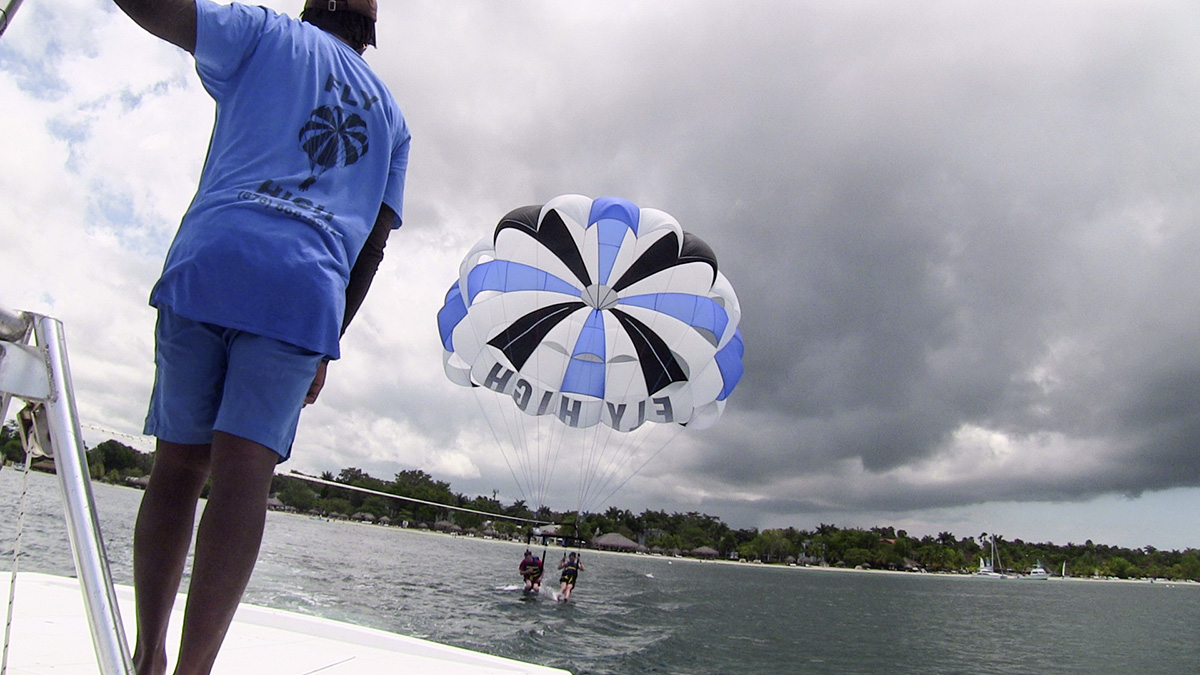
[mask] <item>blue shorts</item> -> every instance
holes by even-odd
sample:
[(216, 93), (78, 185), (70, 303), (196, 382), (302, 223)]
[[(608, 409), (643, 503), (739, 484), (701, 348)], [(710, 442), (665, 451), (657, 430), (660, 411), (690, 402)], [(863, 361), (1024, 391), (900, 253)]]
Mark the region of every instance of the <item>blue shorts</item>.
[(178, 315), (165, 306), (158, 308), (155, 357), (156, 375), (144, 432), (165, 441), (183, 444), (209, 444), (217, 430), (256, 442), (278, 453), (282, 462), (289, 457), (304, 400), (315, 376), (322, 355), (285, 342), (251, 333), (196, 321)]

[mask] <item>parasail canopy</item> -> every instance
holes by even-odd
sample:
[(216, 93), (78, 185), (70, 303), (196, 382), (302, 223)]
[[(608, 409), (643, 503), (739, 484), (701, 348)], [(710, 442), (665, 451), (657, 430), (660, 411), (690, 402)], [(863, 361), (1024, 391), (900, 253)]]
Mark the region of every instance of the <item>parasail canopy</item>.
[(743, 345), (739, 329), (740, 305), (711, 248), (662, 210), (641, 208), (622, 198), (563, 195), (541, 205), (514, 209), (500, 221), (492, 235), (478, 243), (466, 256), (437, 316), (446, 374), (454, 383), (483, 390), (523, 415), (552, 419), (568, 428), (608, 427), (617, 432), (632, 432), (649, 422), (703, 429), (715, 423), (741, 376)]

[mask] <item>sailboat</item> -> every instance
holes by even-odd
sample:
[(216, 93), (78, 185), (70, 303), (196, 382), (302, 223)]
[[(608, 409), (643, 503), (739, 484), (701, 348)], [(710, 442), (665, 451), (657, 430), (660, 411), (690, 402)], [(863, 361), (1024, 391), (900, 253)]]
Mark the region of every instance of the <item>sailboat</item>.
[(993, 534), (991, 538), (991, 557), (987, 559), (981, 557), (979, 570), (972, 575), (974, 577), (1002, 579), (1008, 576), (996, 571), (994, 564), (998, 559), (995, 546), (995, 538)]

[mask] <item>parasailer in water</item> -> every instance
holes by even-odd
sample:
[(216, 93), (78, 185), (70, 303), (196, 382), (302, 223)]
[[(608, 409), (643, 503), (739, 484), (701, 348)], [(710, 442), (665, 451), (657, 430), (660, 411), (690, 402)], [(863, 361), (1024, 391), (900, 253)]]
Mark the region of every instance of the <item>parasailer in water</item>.
[(544, 566), (543, 561), (529, 550), (526, 550), (523, 559), (520, 564), (519, 569), (525, 583), (524, 591), (536, 593), (539, 592), (544, 571)]
[(564, 555), (557, 568), (563, 571), (560, 576), (560, 588), (559, 601), (564, 602), (568, 602), (570, 598), (577, 581), (579, 572), (586, 569), (582, 562), (582, 556), (572, 552), (568, 555)]
[(579, 466), (579, 512), (610, 497), (663, 448), (645, 448), (645, 431), (653, 428), (704, 429), (715, 423), (741, 376), (743, 344), (739, 329), (740, 305), (711, 248), (663, 211), (638, 207), (625, 199), (564, 194), (542, 205), (514, 209), (467, 254), (438, 314), (446, 375), (455, 383), (472, 388), (522, 493), (542, 506), (559, 458)]

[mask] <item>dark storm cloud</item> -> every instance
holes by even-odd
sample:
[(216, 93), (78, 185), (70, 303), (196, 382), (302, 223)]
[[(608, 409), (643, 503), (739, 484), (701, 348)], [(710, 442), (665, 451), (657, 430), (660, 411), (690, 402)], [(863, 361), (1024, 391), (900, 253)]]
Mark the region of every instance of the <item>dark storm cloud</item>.
[[(511, 209), (570, 192), (621, 196), (668, 212), (711, 245), (742, 301), (747, 372), (718, 425), (668, 444), (607, 506), (710, 512), (737, 526), (810, 523), (827, 515), (867, 526), (904, 518), (928, 527), (991, 531), (998, 512), (1023, 529), (1040, 517), (1052, 532), (1118, 531), (1137, 546), (1151, 518), (1171, 545), (1194, 545), (1178, 521), (1197, 511), (1200, 488), (1200, 233), (1199, 6), (1189, 1), (974, 2), (601, 0), (413, 0), (383, 7), (379, 47), (366, 56), (392, 87), (415, 134), (403, 221), (318, 405), (306, 409), (293, 462), (312, 473), (355, 465), (379, 477), (418, 467), (468, 493), (523, 499), (469, 391), (445, 380), (434, 318), (465, 251)], [(17, 270), (7, 304), (58, 315), (73, 335), (108, 337), (73, 342), (72, 363), (84, 421), (136, 434), (152, 380), (152, 311), (144, 301), (199, 174), (212, 113), (188, 55), (148, 36), (105, 0), (34, 4), (6, 37), (0, 87), (14, 129), (0, 202), (9, 249), (0, 248), (0, 261)], [(564, 455), (544, 503), (559, 510), (576, 504), (576, 480)], [(275, 9), (296, 12), (294, 0), (265, 0)]]
[(446, 174), (439, 188), (506, 209), (562, 193), (618, 194), (671, 213), (712, 245), (742, 300), (747, 371), (723, 423), (698, 442), (697, 454), (672, 458), (672, 467), (782, 500), (772, 509), (805, 509), (805, 497), (772, 492), (788, 483), (856, 462), (867, 475), (917, 468), (948, 451), (962, 428), (984, 428), (1020, 441), (1046, 437), (1043, 458), (1056, 460), (1054, 472), (987, 476), (950, 485), (918, 483), (871, 491), (842, 490), (846, 502), (885, 508), (1005, 499), (1065, 498), (1200, 483), (1196, 445), (1197, 286), (1193, 273), (1196, 161), (1197, 49), (1185, 26), (1200, 17), (1189, 4), (908, 3), (787, 3), (631, 4), (624, 14), (589, 5), (523, 4), (515, 17), (478, 2), (469, 11), (494, 12), (490, 33), (453, 36), (445, 47), (468, 67), (438, 76), (462, 79), (458, 97), (408, 103), (409, 116), (422, 119), (422, 148)]

